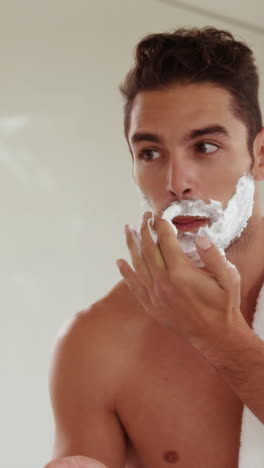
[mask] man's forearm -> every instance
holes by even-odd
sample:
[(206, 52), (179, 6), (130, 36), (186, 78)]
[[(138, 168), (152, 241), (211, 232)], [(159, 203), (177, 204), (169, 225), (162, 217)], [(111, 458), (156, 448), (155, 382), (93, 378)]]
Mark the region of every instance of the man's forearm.
[(264, 343), (252, 330), (243, 319), (243, 320), (228, 330), (225, 336), (212, 338), (209, 340), (197, 340), (193, 342), (194, 347), (211, 363), (245, 405), (251, 410), (260, 421), (264, 424)]

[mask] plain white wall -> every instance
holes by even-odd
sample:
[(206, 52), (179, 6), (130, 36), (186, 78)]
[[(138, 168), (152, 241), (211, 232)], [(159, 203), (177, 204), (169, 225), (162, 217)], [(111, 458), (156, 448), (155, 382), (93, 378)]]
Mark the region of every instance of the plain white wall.
[(252, 33), (152, 0), (97, 0), (93, 3), (88, 0), (48, 0), (44, 2), (35, 0), (11, 0), (1, 5), (0, 24), (0, 173), (1, 219), (0, 268), (1, 290), (1, 397), (0, 402), (1, 424), (1, 466), (8, 468), (39, 468), (50, 459), (53, 431), (53, 423), (48, 394), (48, 371), (51, 347), (59, 327), (77, 311), (84, 308), (104, 294), (121, 278), (114, 261), (120, 257), (129, 259), (124, 238), (123, 227), (126, 222), (138, 223), (140, 210), (137, 195), (131, 179), (131, 159), (123, 134), (122, 101), (117, 87), (132, 64), (132, 49), (143, 35), (181, 26), (204, 26), (209, 24), (230, 29), (241, 38), (249, 42), (257, 55), (260, 71), (264, 72), (261, 35)]

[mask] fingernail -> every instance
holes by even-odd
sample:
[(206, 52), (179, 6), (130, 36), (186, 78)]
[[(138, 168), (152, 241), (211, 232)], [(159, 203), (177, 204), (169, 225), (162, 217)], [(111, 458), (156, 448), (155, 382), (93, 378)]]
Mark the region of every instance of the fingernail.
[(205, 251), (205, 250), (209, 249), (212, 245), (212, 243), (208, 237), (202, 236), (204, 237), (198, 237), (196, 241), (196, 243), (200, 249)]

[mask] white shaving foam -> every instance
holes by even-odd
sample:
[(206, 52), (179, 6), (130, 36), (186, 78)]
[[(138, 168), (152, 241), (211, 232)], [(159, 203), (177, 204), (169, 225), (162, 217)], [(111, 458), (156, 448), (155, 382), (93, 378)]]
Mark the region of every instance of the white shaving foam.
[[(249, 219), (252, 215), (254, 200), (255, 187), (254, 180), (251, 174), (245, 174), (238, 181), (234, 195), (229, 201), (225, 209), (222, 208), (222, 202), (210, 199), (210, 203), (206, 204), (201, 200), (185, 200), (171, 204), (163, 213), (162, 218), (168, 221), (176, 235), (183, 250), (186, 254), (196, 265), (200, 267), (204, 266), (196, 249), (195, 241), (198, 236), (207, 236), (218, 249), (223, 256), (225, 256), (225, 251), (234, 240), (240, 237), (247, 224)], [(176, 227), (172, 222), (172, 219), (177, 216), (190, 216), (206, 218), (210, 220), (211, 224), (199, 228), (198, 232), (189, 232), (179, 233)], [(150, 224), (154, 219), (154, 212), (148, 203), (146, 197), (140, 192), (143, 196), (142, 203), (142, 208), (152, 212), (153, 216), (149, 221), (149, 227), (153, 240), (157, 243), (157, 234)], [(229, 267), (234, 267), (228, 260)]]

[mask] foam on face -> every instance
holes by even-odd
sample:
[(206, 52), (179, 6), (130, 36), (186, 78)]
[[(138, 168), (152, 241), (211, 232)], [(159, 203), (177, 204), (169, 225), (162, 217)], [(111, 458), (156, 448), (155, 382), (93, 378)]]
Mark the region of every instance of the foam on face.
[[(178, 238), (180, 244), (183, 250), (186, 254), (196, 265), (200, 267), (204, 266), (196, 250), (195, 239), (199, 236), (207, 236), (216, 246), (220, 250), (221, 254), (225, 256), (224, 252), (235, 239), (239, 238), (246, 226), (252, 214), (254, 202), (255, 184), (251, 174), (246, 174), (239, 179), (233, 196), (229, 201), (225, 209), (222, 208), (222, 203), (218, 201), (210, 199), (210, 203), (207, 204), (200, 200), (185, 200), (171, 204), (163, 213), (162, 218), (168, 221)], [(176, 216), (191, 216), (207, 218), (211, 221), (211, 225), (202, 227), (196, 232), (190, 232), (178, 233), (176, 226), (172, 223), (172, 219)], [(143, 194), (142, 209), (153, 212), (153, 217), (149, 221), (149, 227), (153, 240), (157, 243), (157, 234), (151, 226), (151, 222), (154, 217), (154, 212), (148, 203), (146, 198)]]

